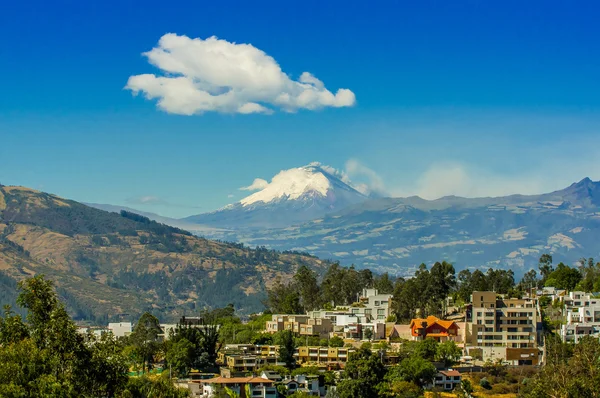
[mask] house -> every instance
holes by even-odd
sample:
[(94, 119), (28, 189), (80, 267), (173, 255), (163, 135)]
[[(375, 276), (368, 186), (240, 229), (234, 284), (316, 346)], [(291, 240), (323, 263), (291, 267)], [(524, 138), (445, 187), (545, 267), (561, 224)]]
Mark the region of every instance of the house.
[(320, 396), (325, 394), (325, 389), (319, 385), (319, 380), (318, 376), (313, 376), (299, 375), (294, 378), (284, 380), (283, 384), (286, 388), (288, 394), (292, 394), (296, 392), (302, 392), (308, 394), (312, 396)]
[(277, 398), (278, 394), (273, 381), (260, 377), (237, 377), (231, 378), (217, 377), (212, 379), (202, 380), (200, 383), (202, 387), (202, 393), (199, 397), (206, 398), (210, 398), (216, 395), (220, 388), (224, 388), (234, 393), (241, 398)]
[(403, 340), (408, 340), (412, 339), (412, 331), (410, 325), (406, 324), (402, 325), (397, 325), (389, 322), (386, 326), (386, 337), (390, 342), (405, 339)]
[(422, 340), (426, 338), (432, 338), (439, 342), (443, 342), (448, 340), (457, 341), (461, 339), (458, 332), (459, 328), (455, 321), (448, 320), (442, 320), (434, 316), (430, 316), (424, 319), (418, 318), (412, 320), (410, 324), (411, 336), (413, 340)]
[(454, 389), (460, 385), (462, 378), (461, 374), (457, 370), (449, 369), (447, 370), (443, 370), (437, 373), (435, 377), (433, 387), (441, 389), (446, 391), (450, 391)]

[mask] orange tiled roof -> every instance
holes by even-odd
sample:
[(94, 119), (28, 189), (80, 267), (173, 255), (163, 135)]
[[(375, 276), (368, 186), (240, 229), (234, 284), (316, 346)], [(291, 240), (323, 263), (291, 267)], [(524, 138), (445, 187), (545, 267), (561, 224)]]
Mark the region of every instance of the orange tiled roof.
[(443, 320), (438, 318), (434, 316), (430, 316), (425, 319), (419, 318), (418, 318), (411, 320), (411, 322), (410, 326), (412, 329), (415, 324), (419, 326), (424, 322), (426, 323), (426, 327), (428, 327), (436, 323), (445, 329), (449, 329), (452, 325), (456, 325), (457, 324), (453, 321), (449, 320)]

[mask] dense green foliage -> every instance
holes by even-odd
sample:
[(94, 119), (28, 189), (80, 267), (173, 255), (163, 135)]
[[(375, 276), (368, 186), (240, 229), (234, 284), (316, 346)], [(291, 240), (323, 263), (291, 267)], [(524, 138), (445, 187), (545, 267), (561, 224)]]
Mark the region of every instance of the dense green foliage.
[(387, 273), (376, 277), (369, 269), (357, 270), (352, 266), (345, 268), (336, 262), (330, 264), (319, 284), (318, 275), (305, 266), (299, 267), (291, 282), (286, 284), (278, 280), (267, 293), (268, 297), (265, 303), (273, 313), (298, 314), (312, 310), (340, 305), (349, 305), (357, 301), (364, 288), (375, 288), (382, 289), (379, 293), (391, 293), (393, 289), (393, 283)]
[(453, 266), (445, 261), (441, 263), (437, 262), (428, 270), (426, 264), (421, 264), (414, 277), (406, 280), (400, 278), (396, 282), (394, 289), (394, 299), (392, 302), (392, 308), (398, 321), (409, 321), (416, 317), (417, 312), (422, 317), (429, 315), (434, 315), (441, 316), (445, 311), (444, 303), (446, 298), (449, 294), (456, 286), (455, 270)]
[[(128, 337), (118, 340), (110, 334), (97, 335), (80, 333), (53, 288), (52, 283), (41, 276), (37, 276), (19, 283), (20, 292), (17, 301), (27, 312), (26, 320), (6, 307), (0, 321), (0, 397), (59, 397), (182, 398), (188, 396), (188, 390), (176, 388), (168, 377), (168, 371), (161, 376), (128, 377), (129, 368), (151, 371), (154, 367), (153, 363), (165, 356), (174, 362), (176, 370), (183, 371), (178, 361), (182, 357), (181, 352), (190, 347), (190, 343), (177, 332), (173, 344), (166, 345), (158, 338), (161, 331), (156, 318), (148, 313), (144, 314), (137, 323), (133, 333)], [(203, 355), (209, 359), (214, 367), (215, 349), (218, 333), (212, 324), (203, 330)]]
[(558, 397), (562, 398), (591, 397), (600, 397), (600, 342), (595, 338), (586, 336), (580, 340), (578, 344), (563, 343), (556, 337), (548, 337), (546, 346), (547, 358), (545, 366), (527, 383), (522, 392), (521, 397), (542, 398)]
[(0, 397), (79, 397), (114, 396), (123, 389), (127, 381), (127, 366), (123, 357), (114, 354), (117, 343), (109, 337), (97, 338), (80, 334), (66, 312), (49, 282), (38, 276), (20, 283), (21, 292), (18, 298), (18, 303), (28, 310), (27, 323), (7, 309), (0, 323)]

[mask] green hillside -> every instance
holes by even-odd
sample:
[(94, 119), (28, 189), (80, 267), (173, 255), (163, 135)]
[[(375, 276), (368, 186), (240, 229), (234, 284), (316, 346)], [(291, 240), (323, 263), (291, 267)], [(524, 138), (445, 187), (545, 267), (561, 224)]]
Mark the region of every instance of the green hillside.
[(211, 241), (193, 236), (188, 232), (161, 224), (130, 212), (112, 213), (96, 209), (49, 194), (21, 187), (0, 186), (0, 304), (14, 304), (16, 281), (41, 272), (56, 283), (59, 293), (68, 304), (71, 312), (77, 319), (89, 319), (102, 323), (126, 313), (134, 319), (145, 310), (150, 310), (166, 321), (175, 319), (182, 314), (191, 314), (205, 307), (220, 307), (232, 302), (238, 310), (246, 313), (261, 310), (266, 288), (278, 278), (289, 279), (297, 267), (304, 264), (320, 272), (328, 266), (328, 262), (303, 254), (287, 252), (282, 253), (261, 248), (251, 249), (235, 244)]

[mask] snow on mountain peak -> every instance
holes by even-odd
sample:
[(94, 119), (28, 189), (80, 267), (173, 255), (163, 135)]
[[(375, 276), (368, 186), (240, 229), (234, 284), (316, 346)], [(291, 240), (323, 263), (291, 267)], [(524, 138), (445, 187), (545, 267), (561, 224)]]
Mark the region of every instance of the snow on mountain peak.
[(312, 193), (326, 198), (328, 192), (332, 187), (330, 180), (324, 174), (319, 163), (314, 162), (306, 166), (280, 171), (265, 188), (239, 201), (244, 207), (259, 202), (268, 203), (272, 201), (284, 198), (291, 200), (297, 199), (307, 193)]

